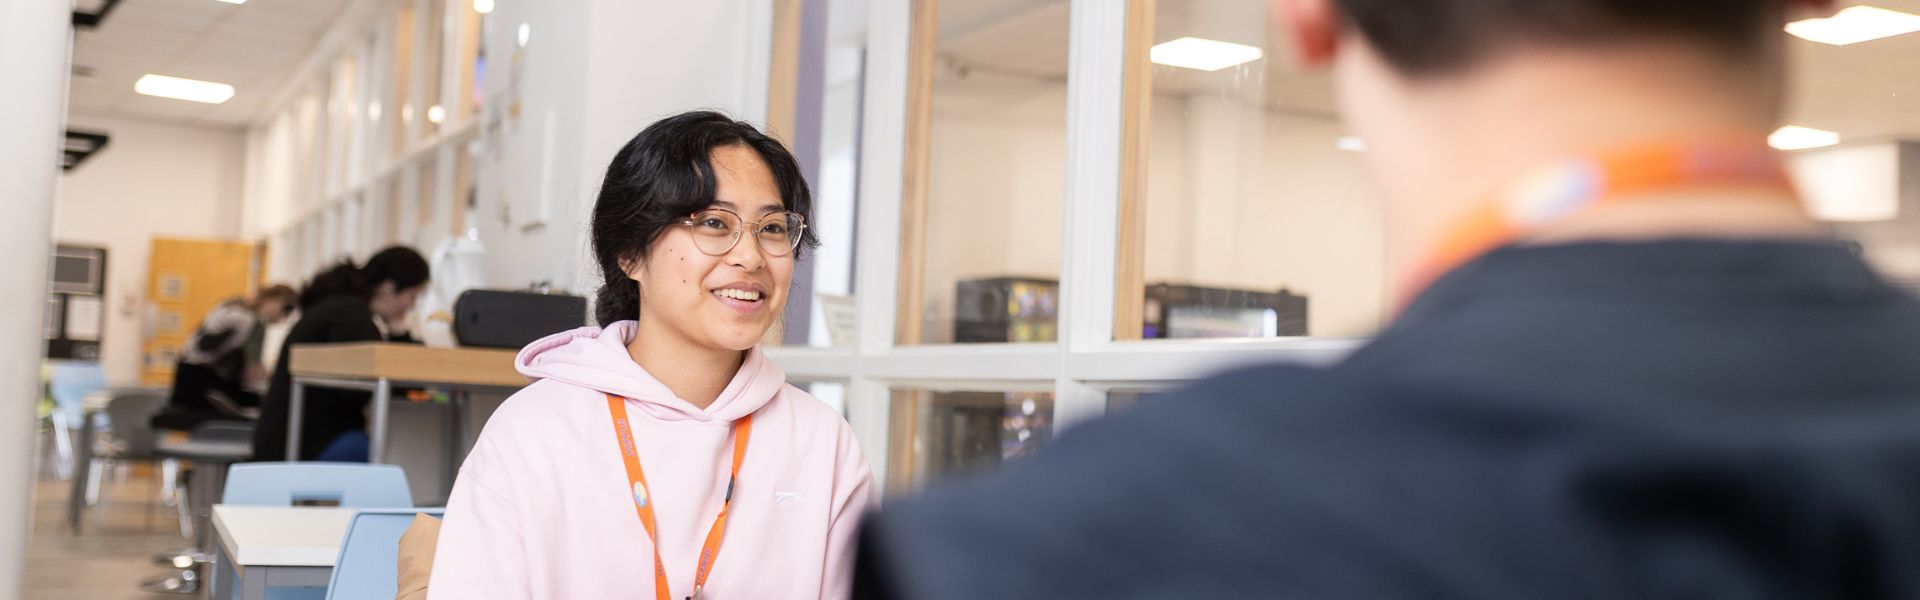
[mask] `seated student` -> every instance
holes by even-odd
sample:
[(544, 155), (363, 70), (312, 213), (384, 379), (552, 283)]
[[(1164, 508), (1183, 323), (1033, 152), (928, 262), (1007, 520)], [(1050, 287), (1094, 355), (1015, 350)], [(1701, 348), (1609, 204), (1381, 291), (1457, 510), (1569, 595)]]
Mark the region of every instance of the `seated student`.
[[(407, 316), (429, 279), (429, 266), (421, 255), (409, 248), (396, 246), (380, 251), (360, 267), (347, 260), (316, 276), (300, 296), (300, 319), (294, 324), (281, 348), (254, 436), (254, 459), (258, 461), (287, 461), (286, 450), (291, 385), (290, 350), (299, 344), (387, 341), (415, 341), (409, 336)], [(297, 460), (366, 462), (368, 452), (365, 412), (371, 395), (367, 392), (309, 387), (303, 398), (301, 446)]]
[[(290, 286), (274, 285), (260, 290), (250, 302), (236, 298), (222, 303), (205, 315), (185, 346), (176, 365), (172, 390), (167, 407), (152, 419), (155, 427), (188, 431), (208, 420), (252, 420), (237, 408), (260, 406), (259, 394), (247, 389), (267, 379), (261, 359), (265, 329), (288, 318), (298, 294)], [(217, 403), (208, 396), (217, 391), (232, 404)]]
[(893, 503), (864, 527), (859, 580), (870, 598), (1920, 598), (1920, 303), (1887, 282), (1807, 214), (1767, 136), (1782, 120), (1789, 13), (1830, 6), (1825, 0), (1273, 0), (1305, 63), (1332, 67), (1345, 124), (1363, 138), (1397, 257), (1404, 308), (1388, 328), (1337, 366), (1275, 365), (1238, 370), (1063, 433), (1051, 447), (982, 480)]
[(595, 309), (601, 325), (552, 335), (521, 350), (516, 364), (534, 383), (511, 397), (490, 419), (462, 468), (445, 512), (428, 593), (438, 599), (707, 598), (843, 598), (848, 591), (855, 526), (863, 510), (875, 501), (869, 467), (846, 421), (825, 404), (786, 382), (784, 374), (755, 346), (783, 315), (799, 253), (816, 241), (805, 225), (812, 198), (795, 160), (782, 145), (752, 127), (711, 112), (690, 112), (651, 124), (617, 153), (607, 170), (591, 220), (592, 245), (604, 278)]

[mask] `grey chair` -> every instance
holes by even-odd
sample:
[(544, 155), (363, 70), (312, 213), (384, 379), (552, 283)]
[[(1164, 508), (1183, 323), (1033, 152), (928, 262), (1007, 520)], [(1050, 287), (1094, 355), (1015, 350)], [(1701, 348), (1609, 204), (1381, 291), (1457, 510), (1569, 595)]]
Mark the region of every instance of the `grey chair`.
[(162, 442), (156, 445), (153, 454), (167, 460), (191, 462), (193, 468), (188, 477), (188, 488), (179, 504), (190, 508), (194, 547), (155, 556), (155, 561), (173, 567), (176, 571), (144, 580), (140, 589), (154, 593), (197, 594), (201, 588), (203, 567), (209, 563), (211, 554), (210, 517), (212, 506), (219, 501), (228, 469), (235, 463), (247, 461), (252, 455), (253, 425), (243, 422), (211, 421), (198, 426), (186, 442)]
[[(117, 464), (129, 462), (150, 462), (157, 467), (163, 458), (155, 454), (156, 437), (149, 423), (150, 418), (166, 404), (164, 393), (141, 389), (115, 390), (107, 406), (109, 429), (104, 449), (95, 453), (89, 463), (83, 466), (87, 480), (87, 504), (94, 506), (97, 515), (101, 505), (110, 497), (107, 488), (113, 480), (108, 475)], [(144, 510), (145, 525), (150, 527), (151, 509)], [(82, 440), (82, 443), (95, 443), (95, 440)]]

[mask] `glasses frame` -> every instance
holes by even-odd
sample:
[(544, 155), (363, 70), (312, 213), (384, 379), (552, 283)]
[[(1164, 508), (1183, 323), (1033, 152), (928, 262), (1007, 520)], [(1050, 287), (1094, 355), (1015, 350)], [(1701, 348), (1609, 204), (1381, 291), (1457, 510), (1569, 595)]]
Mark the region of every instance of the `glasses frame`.
[[(769, 251), (770, 245), (759, 242), (757, 232), (755, 236), (758, 251), (770, 256), (781, 257), (793, 255), (804, 236), (807, 226), (804, 215), (791, 211), (779, 211), (757, 221), (749, 221), (733, 211), (722, 208), (706, 208), (692, 214), (676, 224), (688, 227), (694, 238), (696, 248), (711, 256), (723, 256), (729, 253), (736, 247), (747, 231), (758, 231), (762, 225), (775, 220), (788, 220), (787, 224), (794, 229), (789, 233), (790, 241), (785, 250), (779, 253)], [(726, 248), (718, 252), (709, 252), (698, 242), (702, 234), (692, 231), (697, 225), (699, 215), (711, 212), (720, 212), (730, 215), (740, 222), (740, 228), (733, 232), (732, 239)]]

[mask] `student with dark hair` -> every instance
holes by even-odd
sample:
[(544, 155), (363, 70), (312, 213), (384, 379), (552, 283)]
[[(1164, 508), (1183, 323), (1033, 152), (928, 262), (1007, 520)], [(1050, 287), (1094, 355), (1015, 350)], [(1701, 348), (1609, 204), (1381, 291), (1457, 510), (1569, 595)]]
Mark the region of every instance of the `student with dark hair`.
[(286, 456), (291, 379), (289, 359), (292, 346), (303, 344), (386, 341), (412, 341), (406, 317), (429, 280), (429, 266), (422, 256), (410, 248), (394, 246), (373, 255), (363, 266), (344, 261), (315, 276), (300, 295), (301, 318), (293, 326), (281, 347), (254, 436), (254, 461), (276, 461), (293, 459), (366, 462), (368, 449), (365, 412), (371, 394), (361, 391), (309, 388), (305, 393), (301, 418), (302, 427), (298, 457)]
[(1346, 124), (1367, 141), (1366, 163), (1384, 206), (1402, 309), (1379, 337), (1332, 367), (1266, 366), (1226, 373), (1065, 433), (1050, 447), (987, 478), (890, 504), (863, 528), (856, 598), (1918, 598), (1920, 587), (1920, 303), (1895, 289), (1808, 216), (1766, 136), (1781, 121), (1788, 14), (1830, 7), (1827, 0), (1272, 0), (1271, 5), (1306, 65), (1331, 68)]
[(597, 299), (598, 326), (551, 335), (521, 350), (516, 365), (534, 383), (509, 399), (491, 418), (460, 471), (440, 532), (429, 592), (434, 598), (840, 598), (848, 594), (854, 529), (863, 510), (875, 501), (869, 468), (844, 418), (794, 385), (756, 346), (783, 315), (795, 263), (816, 240), (806, 225), (812, 198), (793, 158), (782, 145), (749, 125), (701, 110), (670, 117), (647, 127), (621, 149), (609, 165), (591, 219), (592, 246), (605, 281)]
[[(260, 396), (249, 388), (266, 380), (262, 357), (266, 326), (280, 323), (292, 313), (298, 293), (284, 284), (262, 288), (251, 300), (235, 298), (222, 303), (204, 316), (184, 347), (176, 364), (172, 388), (167, 407), (151, 420), (155, 427), (188, 431), (209, 420), (252, 420), (238, 409), (260, 406)], [(216, 393), (225, 398), (226, 402), (217, 402), (211, 397)]]

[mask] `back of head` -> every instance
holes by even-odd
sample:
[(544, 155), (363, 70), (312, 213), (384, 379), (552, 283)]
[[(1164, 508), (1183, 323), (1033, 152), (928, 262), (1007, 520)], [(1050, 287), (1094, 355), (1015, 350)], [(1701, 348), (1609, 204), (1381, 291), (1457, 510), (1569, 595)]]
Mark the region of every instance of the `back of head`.
[(425, 283), (429, 279), (430, 269), (427, 262), (418, 252), (404, 246), (394, 246), (377, 253), (363, 266), (359, 266), (349, 259), (340, 262), (316, 275), (299, 295), (299, 308), (305, 311), (326, 300), (340, 296), (353, 297), (364, 301), (371, 298), (374, 290), (384, 283), (393, 283), (396, 290), (408, 289)]
[(1775, 26), (1784, 16), (1786, 0), (1334, 0), (1350, 26), (1364, 36), (1392, 66), (1411, 76), (1444, 75), (1464, 70), (1499, 52), (1543, 46), (1576, 46), (1591, 47), (1659, 41), (1691, 44), (1728, 58), (1750, 57), (1781, 33)]
[[(626, 276), (625, 262), (643, 259), (647, 248), (673, 225), (714, 203), (719, 188), (711, 158), (714, 149), (738, 145), (753, 150), (772, 172), (784, 208), (811, 220), (811, 195), (797, 163), (785, 146), (747, 123), (716, 112), (703, 110), (683, 113), (660, 120), (641, 131), (618, 152), (608, 166), (594, 209), (591, 227), (592, 246), (604, 280), (596, 298), (596, 321), (602, 325), (635, 318), (640, 309), (638, 285)], [(805, 248), (819, 244), (811, 227), (804, 229), (795, 259), (803, 258)]]
[(403, 246), (391, 246), (373, 255), (361, 269), (369, 285), (375, 287), (392, 282), (394, 290), (406, 290), (425, 284), (430, 278), (430, 266), (423, 256), (413, 249)]
[(290, 305), (295, 304), (301, 294), (293, 288), (283, 284), (275, 284), (260, 289), (256, 294), (254, 300), (255, 307), (270, 302), (286, 303)]

